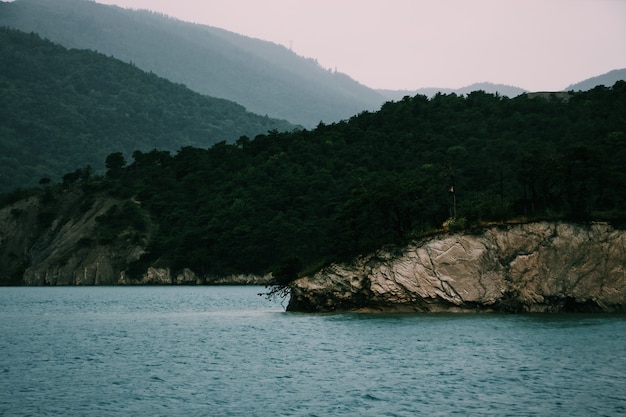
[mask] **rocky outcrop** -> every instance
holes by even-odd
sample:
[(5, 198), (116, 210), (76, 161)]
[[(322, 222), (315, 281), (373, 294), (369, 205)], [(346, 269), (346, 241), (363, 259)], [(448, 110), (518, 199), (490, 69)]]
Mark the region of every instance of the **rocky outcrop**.
[(21, 200), (0, 210), (0, 283), (18, 285), (117, 285), (122, 272), (128, 264), (136, 260), (144, 253), (149, 231), (140, 235), (133, 230), (122, 230), (116, 238), (104, 243), (100, 242), (98, 234), (98, 218), (121, 201), (107, 196), (87, 196), (79, 189), (69, 189), (57, 196), (43, 194)]
[(127, 204), (141, 204), (135, 200), (121, 201), (106, 195), (87, 195), (79, 189), (69, 189), (56, 196), (42, 194), (23, 199), (0, 209), (0, 285), (188, 285), (270, 285), (273, 281), (272, 276), (241, 275), (219, 276), (201, 276), (188, 269), (173, 271), (166, 267), (148, 267), (144, 273), (131, 276), (127, 273), (129, 266), (145, 253), (153, 226), (149, 223), (149, 215), (144, 213), (148, 224), (142, 232), (129, 228), (118, 230), (113, 237), (109, 236), (103, 241), (98, 219), (116, 205)]
[(149, 267), (145, 274), (139, 279), (129, 279), (123, 271), (117, 284), (124, 285), (270, 285), (274, 283), (272, 274), (263, 275), (239, 274), (220, 276), (200, 276), (196, 274), (191, 270), (186, 268), (174, 275), (169, 268), (159, 268)]
[(295, 311), (373, 311), (396, 312), (464, 312), (485, 311), (518, 312), (601, 311), (611, 312), (626, 311), (626, 232), (617, 230), (606, 224), (581, 225), (562, 223), (541, 222), (493, 227), (478, 231), (441, 235), (415, 242), (403, 248), (386, 248), (369, 255), (360, 257), (347, 264), (332, 264), (312, 276), (298, 279), (290, 284), (291, 295), (288, 310)]

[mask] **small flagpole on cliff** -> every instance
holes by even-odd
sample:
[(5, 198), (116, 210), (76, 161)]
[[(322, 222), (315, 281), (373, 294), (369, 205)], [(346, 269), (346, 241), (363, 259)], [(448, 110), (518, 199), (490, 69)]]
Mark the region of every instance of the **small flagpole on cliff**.
[(451, 178), (451, 186), (449, 191), (452, 197), (452, 203), (451, 212), (450, 214), (453, 219), (456, 219), (457, 212), (456, 211), (456, 205), (455, 184), (455, 177), (452, 173)]

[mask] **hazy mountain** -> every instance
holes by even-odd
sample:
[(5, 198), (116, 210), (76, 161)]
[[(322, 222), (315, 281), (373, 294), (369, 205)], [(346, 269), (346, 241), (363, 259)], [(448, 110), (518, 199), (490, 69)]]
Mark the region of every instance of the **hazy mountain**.
[(185, 146), (205, 148), (224, 140), (234, 142), (243, 135), (251, 137), (273, 130), (292, 130), (295, 126), (290, 123), (247, 112), (244, 107), (234, 102), (205, 96), (116, 59), (92, 51), (82, 50), (68, 50), (36, 35), (0, 27), (0, 193), (19, 187), (35, 186), (41, 178), (46, 177), (56, 181), (64, 174), (89, 165), (96, 170), (102, 168), (107, 154), (121, 151), (128, 159), (134, 150), (149, 151), (155, 148), (176, 151)]
[[(388, 90), (382, 89), (376, 90), (388, 100), (397, 101), (406, 96), (412, 96), (419, 94), (432, 97), (438, 93), (445, 94), (449, 94), (454, 93), (458, 95), (467, 94), (473, 91), (481, 90), (491, 94), (497, 94), (511, 98), (515, 97), (528, 91), (518, 87), (507, 85), (485, 82), (481, 83), (475, 83), (468, 86), (457, 89), (445, 88), (423, 88), (415, 90)], [(616, 81), (626, 80), (626, 69), (617, 69), (604, 74), (587, 79), (567, 87), (562, 91), (587, 91), (599, 85), (610, 86), (614, 85)]]
[(428, 97), (432, 97), (438, 93), (445, 94), (449, 94), (454, 93), (458, 95), (467, 94), (471, 92), (481, 90), (491, 94), (497, 94), (513, 98), (527, 91), (518, 87), (501, 84), (496, 84), (485, 82), (482, 83), (475, 83), (468, 86), (457, 89), (443, 88), (423, 88), (415, 90), (376, 90), (380, 93), (388, 100), (397, 101), (406, 96), (414, 96), (417, 94), (424, 95)]
[(385, 99), (377, 92), (360, 84), (344, 74), (325, 70), (314, 60), (301, 57), (285, 47), (274, 43), (251, 38), (213, 27), (183, 22), (157, 13), (125, 9), (84, 0), (17, 0), (10, 3), (0, 2), (0, 24), (27, 32), (31, 31), (69, 48), (92, 49), (134, 64), (138, 67), (187, 86), (193, 90), (210, 96), (224, 98), (240, 103), (252, 112), (288, 120), (308, 127), (317, 125), (321, 121), (330, 122), (348, 118), (364, 110), (377, 110)]
[(586, 91), (594, 88), (599, 85), (603, 85), (608, 87), (614, 85), (616, 81), (626, 80), (626, 68), (622, 69), (617, 69), (604, 74), (593, 77), (571, 85), (564, 89), (564, 91)]

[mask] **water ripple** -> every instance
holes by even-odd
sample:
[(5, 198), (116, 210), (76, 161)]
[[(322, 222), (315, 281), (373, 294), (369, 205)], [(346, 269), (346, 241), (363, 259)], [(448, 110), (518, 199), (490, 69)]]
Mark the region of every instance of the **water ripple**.
[(495, 416), (618, 415), (626, 413), (626, 380), (623, 375), (626, 358), (626, 317), (610, 315), (522, 316), (484, 315), (379, 315), (357, 314), (306, 315), (285, 313), (280, 306), (257, 296), (259, 288), (231, 287), (177, 287), (101, 288), (6, 288), (0, 294), (0, 415), (163, 416), (441, 416), (468, 415)]

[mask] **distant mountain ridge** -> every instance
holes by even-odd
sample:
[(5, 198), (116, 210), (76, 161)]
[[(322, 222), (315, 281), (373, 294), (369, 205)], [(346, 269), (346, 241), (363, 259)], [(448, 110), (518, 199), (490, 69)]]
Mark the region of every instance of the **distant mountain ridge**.
[(348, 118), (362, 111), (378, 109), (385, 99), (377, 92), (357, 82), (346, 75), (324, 69), (314, 60), (301, 57), (285, 47), (274, 43), (251, 38), (213, 27), (184, 22), (154, 12), (130, 10), (83, 0), (17, 0), (10, 3), (0, 2), (0, 24), (27, 32), (33, 32), (69, 48), (92, 49), (119, 59), (188, 87), (203, 94), (235, 101), (255, 113), (282, 119), (309, 127), (317, 125), (320, 121), (331, 122)]
[(604, 74), (599, 75), (568, 86), (564, 91), (587, 91), (599, 85), (603, 85), (607, 87), (614, 85), (617, 81), (624, 80), (626, 81), (626, 68), (622, 69), (618, 69), (610, 71)]
[[(458, 89), (444, 88), (422, 88), (414, 90), (390, 90), (382, 89), (376, 90), (389, 100), (397, 101), (406, 96), (413, 96), (417, 94), (424, 95), (428, 97), (432, 97), (437, 94), (449, 94), (454, 93), (458, 95), (468, 94), (474, 91), (482, 90), (487, 93), (505, 96), (512, 98), (525, 93), (542, 93), (540, 92), (531, 92), (519, 87), (502, 84), (496, 84), (488, 82), (476, 83)], [(592, 77), (566, 87), (562, 92), (573, 91), (588, 91), (599, 85), (603, 85), (607, 87), (614, 85), (618, 81), (622, 80), (626, 81), (626, 68), (624, 69), (616, 69), (600, 75)]]
[(428, 97), (432, 97), (438, 93), (443, 94), (449, 94), (453, 93), (460, 95), (471, 93), (471, 92), (481, 90), (491, 94), (498, 94), (502, 96), (506, 96), (512, 98), (524, 93), (528, 91), (521, 88), (513, 86), (501, 84), (497, 84), (486, 82), (476, 83), (458, 89), (444, 88), (422, 88), (414, 90), (389, 90), (379, 89), (377, 91), (390, 100), (396, 101), (401, 99), (406, 96), (414, 96), (417, 94), (424, 95)]

